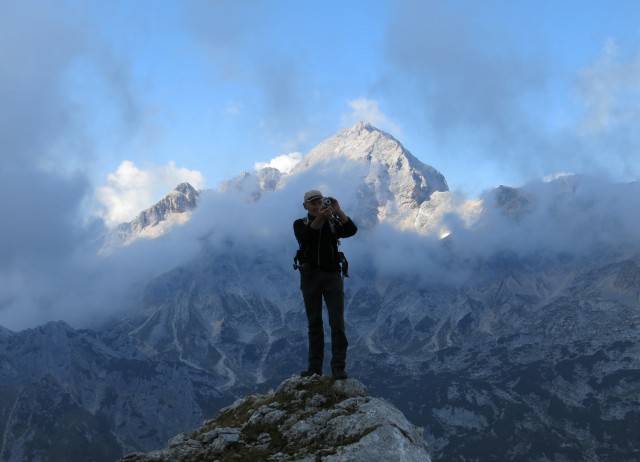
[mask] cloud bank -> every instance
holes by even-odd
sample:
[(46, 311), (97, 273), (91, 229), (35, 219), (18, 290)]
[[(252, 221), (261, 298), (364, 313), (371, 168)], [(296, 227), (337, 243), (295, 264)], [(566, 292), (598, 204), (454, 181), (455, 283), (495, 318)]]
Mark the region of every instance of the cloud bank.
[[(565, 258), (590, 258), (595, 250), (628, 251), (638, 248), (637, 231), (640, 221), (635, 209), (640, 200), (640, 183), (615, 184), (601, 178), (570, 175), (531, 183), (521, 188), (500, 188), (487, 192), (478, 205), (479, 209), (472, 220), (458, 204), (464, 199), (454, 197), (437, 226), (445, 225), (451, 232), (446, 239), (405, 228), (400, 230), (393, 219), (374, 224), (369, 215), (375, 211), (363, 207), (366, 171), (361, 164), (344, 161), (339, 170), (321, 165), (288, 178), (282, 188), (256, 195), (254, 190), (231, 188), (224, 192), (209, 190), (203, 192), (198, 205), (185, 225), (175, 227), (158, 240), (141, 239), (106, 256), (98, 256), (99, 240), (92, 247), (87, 235), (78, 243), (73, 241), (74, 235), (60, 235), (54, 251), (66, 254), (46, 254), (46, 249), (36, 249), (31, 260), (4, 266), (1, 287), (0, 325), (14, 329), (24, 328), (49, 320), (62, 319), (75, 325), (86, 325), (135, 306), (146, 284), (154, 277), (210, 252), (214, 255), (232, 257), (250, 281), (265, 276), (251, 273), (256, 256), (269, 263), (270, 271), (292, 274), (292, 285), (296, 282), (290, 266), (297, 247), (292, 230), (292, 222), (305, 214), (301, 205), (304, 192), (312, 187), (338, 198), (343, 208), (361, 228), (357, 235), (343, 242), (342, 248), (351, 263), (352, 279), (377, 277), (398, 278), (428, 289), (440, 285), (457, 285), (469, 282), (477, 266), (499, 255), (509, 255), (513, 258), (536, 262), (540, 256), (561, 256)], [(45, 266), (34, 272), (28, 271), (36, 265)], [(68, 241), (64, 248), (59, 245), (63, 237)], [(246, 182), (247, 187), (254, 188), (256, 183)], [(100, 236), (97, 228), (92, 236)]]
[[(95, 36), (87, 13), (80, 5), (61, 2), (53, 4), (27, 0), (23, 2), (0, 2), (0, 186), (0, 196), (3, 200), (2, 223), (0, 227), (0, 325), (20, 330), (49, 320), (68, 319), (72, 322), (86, 322), (104, 312), (111, 312), (131, 302), (129, 290), (133, 283), (156, 272), (152, 265), (118, 254), (108, 261), (97, 256), (97, 246), (106, 231), (103, 221), (92, 216), (91, 212), (94, 196), (91, 174), (98, 150), (94, 131), (85, 120), (93, 102), (111, 116), (119, 138), (131, 136), (139, 122), (135, 102), (127, 90), (129, 84), (125, 68)], [(94, 100), (86, 105), (77, 97), (84, 89), (75, 86), (78, 66), (91, 68), (102, 84), (101, 91), (93, 94)], [(113, 185), (125, 188), (141, 178), (126, 174), (126, 165), (110, 179), (110, 195), (112, 210), (106, 215), (115, 220), (123, 191)], [(155, 185), (164, 174), (164, 181), (171, 181), (178, 168), (170, 165), (146, 181)], [(130, 256), (145, 259), (142, 251)], [(189, 178), (196, 183), (197, 175)]]

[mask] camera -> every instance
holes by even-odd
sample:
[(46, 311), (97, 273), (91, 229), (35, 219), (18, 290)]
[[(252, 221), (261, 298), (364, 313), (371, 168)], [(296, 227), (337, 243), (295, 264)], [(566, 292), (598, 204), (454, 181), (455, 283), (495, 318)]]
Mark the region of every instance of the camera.
[(322, 207), (325, 208), (331, 207), (331, 206), (334, 202), (336, 200), (330, 197), (324, 197), (322, 201)]

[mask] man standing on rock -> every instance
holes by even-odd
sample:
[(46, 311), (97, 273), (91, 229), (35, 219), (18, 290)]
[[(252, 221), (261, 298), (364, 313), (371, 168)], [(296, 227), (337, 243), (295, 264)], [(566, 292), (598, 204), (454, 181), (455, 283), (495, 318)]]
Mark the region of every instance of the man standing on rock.
[(322, 313), (322, 303), (323, 297), (327, 308), (331, 333), (332, 358), (331, 363), (332, 374), (335, 380), (347, 379), (346, 366), (346, 355), (348, 344), (345, 332), (343, 275), (347, 276), (346, 260), (338, 248), (340, 238), (347, 238), (356, 234), (357, 228), (353, 222), (341, 209), (337, 200), (333, 198), (324, 198), (321, 192), (316, 190), (305, 192), (303, 206), (308, 213), (307, 217), (296, 220), (293, 225), (295, 236), (299, 244), (299, 250), (296, 256), (296, 262), (301, 274), (301, 286), (308, 323), (309, 348), (308, 357), (308, 368), (300, 374), (303, 376), (322, 375), (324, 351), (324, 335)]

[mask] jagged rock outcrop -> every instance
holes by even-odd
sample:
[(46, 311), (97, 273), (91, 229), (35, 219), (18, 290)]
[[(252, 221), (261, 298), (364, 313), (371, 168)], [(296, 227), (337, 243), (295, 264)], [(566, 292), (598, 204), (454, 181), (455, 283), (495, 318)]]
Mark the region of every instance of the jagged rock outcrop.
[(114, 247), (122, 244), (127, 245), (141, 237), (153, 238), (161, 236), (169, 228), (174, 225), (186, 222), (189, 217), (189, 213), (195, 208), (201, 193), (190, 184), (186, 182), (180, 184), (154, 205), (139, 213), (134, 220), (119, 225), (107, 236), (105, 244), (102, 249), (102, 253), (107, 253)]
[(275, 390), (263, 395), (248, 396), (221, 410), (217, 417), (190, 434), (183, 433), (171, 439), (166, 449), (148, 453), (135, 453), (122, 458), (121, 462), (201, 461), (239, 460), (243, 461), (334, 462), (340, 461), (357, 462), (429, 462), (430, 456), (420, 428), (410, 424), (399, 410), (386, 401), (368, 396), (364, 384), (354, 379), (334, 382), (331, 378), (316, 376), (305, 378), (294, 375)]

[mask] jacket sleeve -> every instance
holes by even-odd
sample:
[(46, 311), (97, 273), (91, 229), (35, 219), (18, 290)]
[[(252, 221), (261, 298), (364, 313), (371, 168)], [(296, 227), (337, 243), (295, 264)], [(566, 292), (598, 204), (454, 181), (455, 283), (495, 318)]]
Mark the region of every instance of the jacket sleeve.
[(350, 218), (338, 228), (336, 233), (339, 238), (347, 238), (355, 235), (358, 229), (354, 222)]

